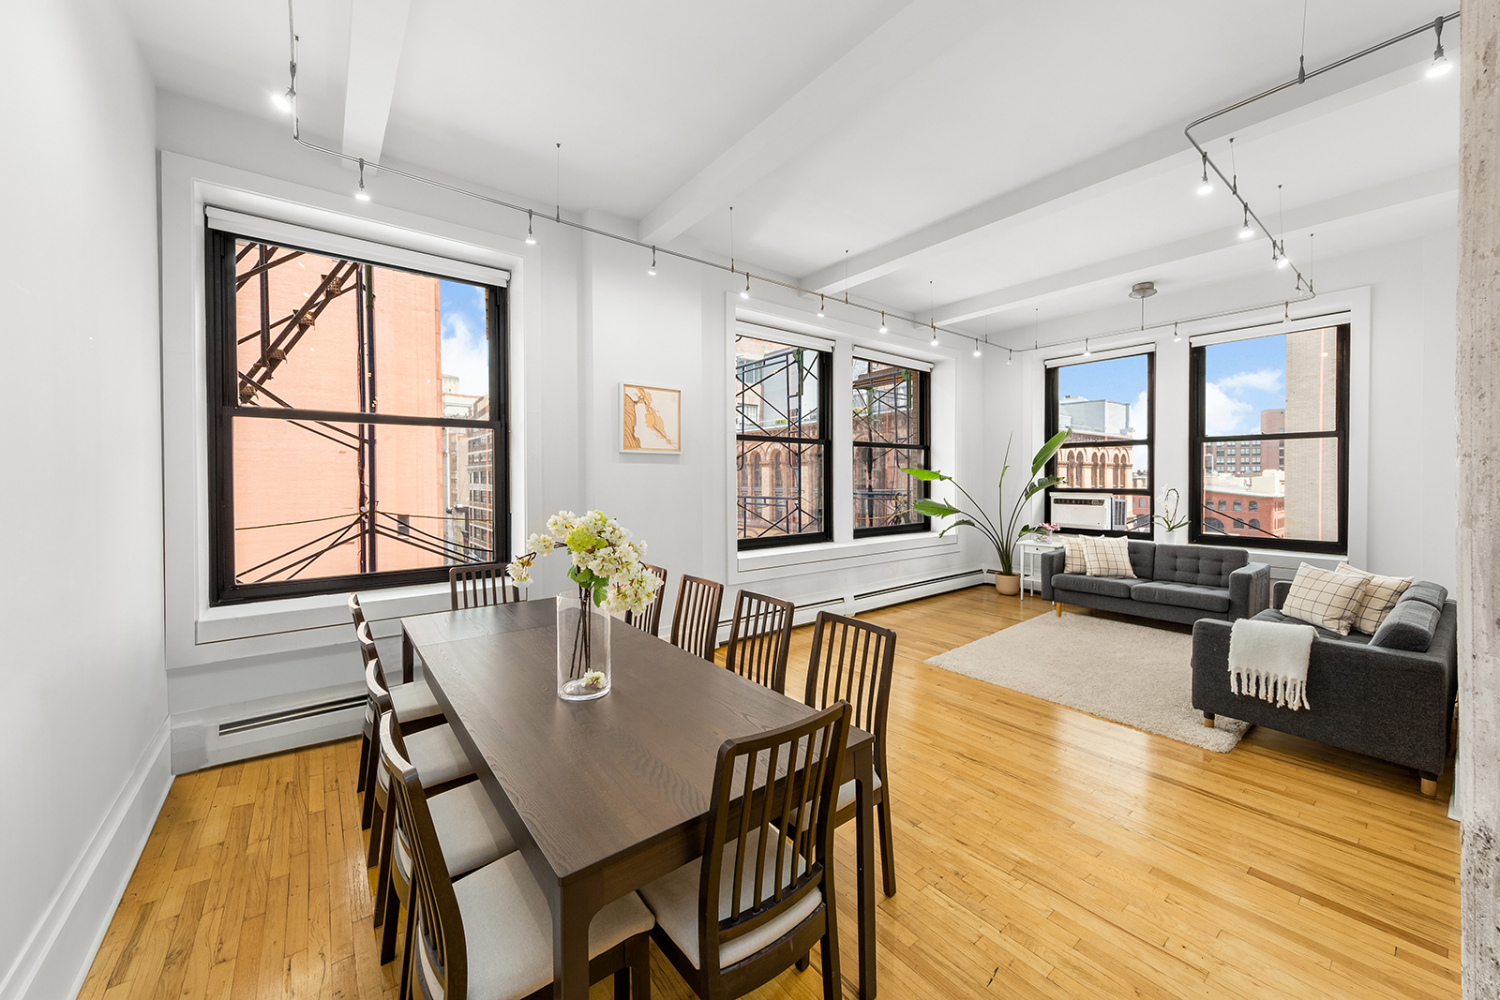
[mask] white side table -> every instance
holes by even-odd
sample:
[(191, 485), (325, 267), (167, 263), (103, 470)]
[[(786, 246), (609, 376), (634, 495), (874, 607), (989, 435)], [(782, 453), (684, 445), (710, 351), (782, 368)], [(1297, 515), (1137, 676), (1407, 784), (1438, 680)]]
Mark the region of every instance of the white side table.
[(1041, 556), (1045, 553), (1061, 549), (1060, 545), (1052, 541), (1027, 538), (1018, 543), (1020, 558), (1020, 596), (1023, 601), (1028, 587), (1034, 587), (1039, 593), (1041, 581), (1040, 573), (1041, 565)]

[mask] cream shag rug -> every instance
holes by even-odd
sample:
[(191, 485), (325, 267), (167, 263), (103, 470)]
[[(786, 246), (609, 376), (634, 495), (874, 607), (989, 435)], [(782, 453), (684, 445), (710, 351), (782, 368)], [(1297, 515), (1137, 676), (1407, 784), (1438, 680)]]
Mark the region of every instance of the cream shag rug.
[(1203, 727), (1202, 713), (1191, 706), (1191, 635), (1155, 628), (1065, 612), (1060, 618), (1050, 614), (1020, 623), (925, 661), (929, 664), (1213, 752), (1228, 753), (1251, 726), (1219, 715), (1214, 729)]

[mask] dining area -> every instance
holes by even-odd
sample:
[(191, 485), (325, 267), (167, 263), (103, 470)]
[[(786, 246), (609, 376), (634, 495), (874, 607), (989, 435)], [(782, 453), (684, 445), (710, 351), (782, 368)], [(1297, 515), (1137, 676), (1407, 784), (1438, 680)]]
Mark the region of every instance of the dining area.
[[(897, 636), (881, 626), (823, 611), (816, 616), (804, 689), (786, 692), (795, 606), (775, 597), (741, 590), (733, 603), (722, 664), (716, 661), (724, 588), (713, 581), (682, 575), (670, 621), (661, 622), (668, 572), (643, 563), (644, 600), (612, 616), (569, 595), (523, 600), (517, 581), (528, 565), (462, 566), (450, 571), (451, 609), (400, 619), (400, 669), (383, 664), (356, 593), (348, 601), (364, 664), (368, 698), (357, 787), (374, 893), (372, 927), (402, 997), (489, 1000), (531, 997), (586, 998), (592, 984), (611, 979), (617, 999), (651, 997), (651, 941), (698, 997), (740, 997), (783, 975), (821, 975), (822, 996), (876, 997), (876, 894), (897, 891), (883, 754)], [(853, 822), (856, 864), (835, 878), (833, 831)], [(839, 922), (838, 893), (855, 897), (853, 926)], [(854, 968), (840, 964), (839, 938), (853, 935)]]

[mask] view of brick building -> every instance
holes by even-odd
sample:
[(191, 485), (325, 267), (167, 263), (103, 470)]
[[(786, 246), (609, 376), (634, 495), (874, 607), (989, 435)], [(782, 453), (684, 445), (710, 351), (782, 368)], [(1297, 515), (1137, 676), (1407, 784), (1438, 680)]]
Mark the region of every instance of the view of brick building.
[[(1130, 404), (1104, 399), (1090, 399), (1068, 396), (1058, 401), (1059, 428), (1071, 430), (1066, 447), (1058, 453), (1057, 473), (1066, 488), (1111, 491), (1122, 489), (1149, 490), (1150, 482), (1146, 459), (1148, 452), (1146, 446), (1114, 444), (1109, 442), (1144, 439), (1146, 431), (1133, 425)], [(1113, 497), (1110, 523), (1126, 530), (1149, 530), (1153, 508), (1150, 494), (1127, 494)], [(1081, 444), (1095, 447), (1076, 447)]]
[(737, 530), (739, 539), (823, 532), (824, 490), (822, 465), (825, 446), (818, 441), (822, 433), (818, 405), (821, 356), (815, 351), (741, 336), (736, 339), (736, 422), (739, 441), (737, 452)]

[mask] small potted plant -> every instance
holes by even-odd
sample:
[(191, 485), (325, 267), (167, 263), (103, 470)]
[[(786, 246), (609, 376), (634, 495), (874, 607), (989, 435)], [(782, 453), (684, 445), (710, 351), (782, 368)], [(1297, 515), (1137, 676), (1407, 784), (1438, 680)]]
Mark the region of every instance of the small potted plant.
[(1034, 526), (1020, 523), (1029, 503), (1036, 494), (1060, 481), (1059, 477), (1039, 475), (1072, 431), (1064, 429), (1047, 441), (1034, 456), (1029, 478), (1016, 498), (1007, 519), (1005, 515), (1004, 479), (1009, 469), (1009, 442), (997, 487), (997, 516), (993, 521), (981, 505), (951, 477), (937, 470), (903, 469), (907, 474), (923, 481), (952, 482), (972, 509), (968, 510), (945, 501), (930, 499), (919, 500), (912, 506), (918, 513), (937, 518), (963, 515), (942, 530), (941, 535), (960, 526), (968, 526), (980, 532), (994, 546), (1000, 566), (995, 576), (995, 586), (1000, 594), (1010, 596), (1019, 595), (1020, 579), (1015, 569), (1018, 541), (1030, 534), (1046, 534), (1042, 525)]
[(1180, 516), (1181, 497), (1177, 489), (1169, 488), (1160, 499), (1160, 512), (1154, 515), (1152, 520), (1163, 528), (1167, 534), (1166, 542), (1170, 544), (1186, 544), (1189, 519), (1185, 516)]

